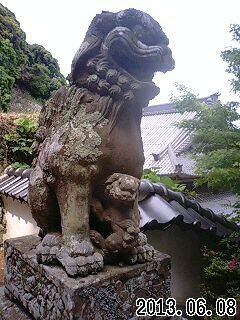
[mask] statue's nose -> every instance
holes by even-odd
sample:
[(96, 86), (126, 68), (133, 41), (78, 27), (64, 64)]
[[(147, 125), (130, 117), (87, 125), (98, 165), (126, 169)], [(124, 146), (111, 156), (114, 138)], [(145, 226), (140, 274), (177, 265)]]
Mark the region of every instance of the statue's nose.
[(124, 191), (128, 191), (133, 193), (137, 191), (138, 187), (138, 184), (132, 179), (124, 179), (121, 184), (121, 189)]
[(135, 235), (139, 233), (140, 231), (140, 229), (136, 226), (131, 226), (127, 228), (127, 232), (132, 235)]
[(165, 46), (162, 55), (162, 59), (159, 71), (163, 72), (164, 73), (168, 71), (169, 71), (173, 70), (175, 66), (175, 62), (173, 58), (172, 57), (172, 52), (170, 48)]

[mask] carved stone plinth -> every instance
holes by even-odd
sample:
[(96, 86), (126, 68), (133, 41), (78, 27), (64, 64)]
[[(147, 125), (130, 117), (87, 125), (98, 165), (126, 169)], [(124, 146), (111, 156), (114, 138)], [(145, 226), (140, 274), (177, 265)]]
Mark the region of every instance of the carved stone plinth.
[(38, 236), (28, 236), (5, 241), (5, 292), (9, 298), (23, 306), (32, 314), (35, 319), (48, 320), (63, 320), (74, 319), (78, 320), (129, 319), (133, 318), (135, 314), (135, 300), (140, 297), (148, 298), (169, 297), (170, 293), (170, 259), (166, 254), (157, 253), (154, 261), (144, 264), (123, 267), (113, 266), (105, 266), (104, 270), (96, 275), (91, 275), (84, 278), (70, 278), (61, 267), (54, 267), (39, 265), (36, 260), (36, 253), (35, 249), (40, 240)]
[(32, 316), (21, 306), (14, 302), (9, 300), (4, 293), (4, 287), (0, 287), (0, 320), (33, 320)]

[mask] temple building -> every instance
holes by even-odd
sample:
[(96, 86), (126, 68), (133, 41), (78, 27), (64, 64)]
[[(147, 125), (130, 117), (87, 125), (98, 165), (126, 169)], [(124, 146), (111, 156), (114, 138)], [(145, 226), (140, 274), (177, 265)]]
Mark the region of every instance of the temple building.
[[(193, 119), (195, 112), (187, 112), (181, 113), (175, 109), (173, 103), (167, 103), (144, 108), (141, 128), (144, 150), (145, 162), (144, 169), (156, 169), (161, 176), (166, 176), (185, 184), (191, 188), (192, 183), (199, 178), (195, 171), (195, 162), (189, 153), (191, 146), (191, 134), (186, 130), (177, 126), (181, 121)], [(235, 195), (227, 190), (223, 190), (214, 195), (206, 186), (196, 189), (196, 200), (205, 207), (212, 209), (216, 214), (228, 214), (232, 213), (234, 205), (237, 199)], [(210, 106), (218, 100), (219, 94), (215, 94), (199, 99), (200, 102)]]

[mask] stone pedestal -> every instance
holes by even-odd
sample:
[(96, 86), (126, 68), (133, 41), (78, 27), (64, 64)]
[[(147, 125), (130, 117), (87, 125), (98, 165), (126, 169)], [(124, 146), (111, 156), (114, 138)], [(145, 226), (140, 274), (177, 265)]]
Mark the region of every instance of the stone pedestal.
[(103, 272), (83, 278), (70, 278), (61, 267), (54, 267), (39, 265), (36, 260), (35, 249), (40, 240), (38, 236), (28, 236), (5, 241), (5, 293), (12, 300), (25, 307), (33, 316), (36, 320), (74, 320), (103, 320), (124, 319), (128, 320), (134, 317), (136, 308), (135, 303), (136, 299), (141, 297), (146, 298), (157, 298), (161, 297), (166, 298), (170, 296), (170, 277), (169, 273), (170, 265), (170, 259), (166, 254), (157, 253), (154, 261), (144, 264), (124, 267), (112, 266), (105, 266)]
[(23, 307), (18, 304), (14, 302), (9, 300), (4, 293), (4, 287), (0, 287), (0, 320), (33, 320), (33, 318)]

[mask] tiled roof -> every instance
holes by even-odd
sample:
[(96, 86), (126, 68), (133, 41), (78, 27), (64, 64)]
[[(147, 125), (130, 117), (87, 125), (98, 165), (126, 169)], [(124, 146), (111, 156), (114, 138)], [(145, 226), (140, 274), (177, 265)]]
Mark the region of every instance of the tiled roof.
[(179, 113), (167, 113), (145, 116), (142, 119), (141, 127), (145, 160), (144, 168), (159, 168), (159, 174), (168, 175), (175, 173), (177, 170), (177, 165), (182, 165), (181, 171), (188, 175), (196, 176), (193, 171), (194, 162), (190, 159), (181, 155), (182, 159), (179, 157), (179, 153), (185, 150), (190, 144), (190, 136), (187, 131), (177, 127), (176, 124), (184, 120), (192, 119), (196, 115), (192, 112), (184, 112), (183, 114)]
[(215, 214), (212, 210), (202, 207), (198, 202), (186, 198), (182, 193), (171, 191), (162, 184), (152, 183), (147, 180), (141, 180), (139, 208), (141, 217), (141, 227), (145, 230), (162, 229), (166, 229), (174, 224), (179, 224), (190, 227), (196, 230), (201, 230), (220, 237), (225, 237), (235, 231), (239, 231), (240, 227), (234, 223), (227, 220), (224, 216)]
[(29, 177), (32, 169), (18, 169), (16, 170), (12, 168), (9, 168), (4, 175), (0, 177), (0, 194), (11, 197), (18, 200), (22, 202), (27, 202), (28, 194)]
[[(164, 104), (154, 105), (145, 107), (143, 110), (143, 115), (153, 115), (167, 113), (175, 113), (176, 111), (174, 107), (173, 103), (166, 103)], [(204, 103), (209, 105), (218, 100), (219, 94), (220, 93), (215, 93), (211, 95), (206, 97), (201, 98), (197, 99), (200, 101), (198, 102)]]
[(234, 205), (235, 205), (238, 199), (236, 195), (229, 191), (227, 192), (225, 191), (219, 192), (216, 194), (212, 194), (206, 191), (204, 192), (199, 190), (197, 194), (196, 200), (201, 203), (202, 206), (205, 207), (209, 208), (219, 215), (220, 214), (230, 215), (233, 214), (234, 208), (235, 210)]
[[(143, 109), (143, 116), (141, 126), (145, 160), (144, 168), (157, 168), (160, 175), (173, 175), (178, 174), (178, 176), (195, 177), (194, 168), (194, 161), (188, 156), (181, 153), (191, 146), (191, 140), (189, 132), (184, 129), (175, 126), (182, 121), (191, 119), (195, 116), (195, 112), (188, 112), (180, 113), (175, 110), (172, 103), (165, 104), (147, 107)], [(208, 104), (212, 103), (218, 99), (218, 95), (215, 94), (211, 96), (199, 99), (199, 101)]]
[[(165, 229), (174, 224), (180, 224), (212, 234), (222, 237), (229, 235), (232, 232), (240, 229), (236, 224), (231, 223), (222, 216), (216, 215), (212, 210), (203, 208), (198, 202), (187, 199), (183, 194), (169, 190), (164, 185), (151, 183), (152, 182), (142, 179), (140, 189), (140, 195), (139, 208), (141, 216), (141, 227), (144, 229)], [(28, 202), (28, 186), (31, 169), (19, 169), (15, 170), (11, 168), (7, 170), (6, 174), (0, 177), (0, 194), (16, 199), (23, 202)]]

